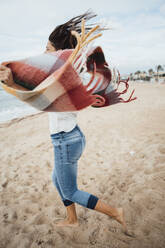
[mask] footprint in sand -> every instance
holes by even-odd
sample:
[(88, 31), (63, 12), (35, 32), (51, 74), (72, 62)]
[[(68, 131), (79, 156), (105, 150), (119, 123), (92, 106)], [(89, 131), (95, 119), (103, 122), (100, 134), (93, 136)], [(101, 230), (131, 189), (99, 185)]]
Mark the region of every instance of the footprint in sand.
[(124, 182), (118, 185), (117, 186), (120, 191), (125, 192), (127, 191), (128, 187), (128, 185)]
[(17, 220), (18, 217), (16, 211), (15, 210), (11, 210), (3, 214), (3, 221), (6, 222), (12, 222), (16, 220)]
[(159, 152), (164, 155), (165, 153), (165, 147), (164, 146), (160, 146), (158, 149)]
[(1, 183), (1, 185), (4, 189), (6, 187), (8, 183), (8, 179), (6, 178), (4, 178)]
[(40, 225), (45, 224), (47, 221), (45, 217), (44, 218), (43, 214), (39, 214), (35, 216), (31, 222), (31, 224)]

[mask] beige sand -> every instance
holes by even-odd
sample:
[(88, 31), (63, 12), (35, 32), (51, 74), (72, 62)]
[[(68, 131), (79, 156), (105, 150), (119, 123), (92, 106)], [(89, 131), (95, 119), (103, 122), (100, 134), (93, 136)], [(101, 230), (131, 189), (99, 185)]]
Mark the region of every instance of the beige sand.
[(68, 248), (72, 247), (81, 248), (93, 247), (98, 248), (165, 248), (165, 85), (141, 84), (132, 83), (132, 87), (135, 87), (138, 100), (127, 104), (119, 104), (103, 109), (89, 108), (79, 113), (78, 122), (86, 137), (86, 147), (79, 163), (79, 172), (78, 177), (79, 189), (84, 190), (96, 195), (113, 206), (125, 208), (127, 225), (135, 234), (135, 238), (124, 236), (120, 224), (111, 219), (107, 216), (93, 210), (88, 209), (76, 204), (80, 226), (76, 228), (56, 227), (55, 223), (58, 218), (64, 218), (66, 213), (59, 196), (51, 181), (51, 175), (54, 161), (52, 144), (49, 136), (48, 119), (47, 113), (42, 113), (10, 122), (0, 125), (0, 248), (34, 248), (38, 247), (45, 248)]

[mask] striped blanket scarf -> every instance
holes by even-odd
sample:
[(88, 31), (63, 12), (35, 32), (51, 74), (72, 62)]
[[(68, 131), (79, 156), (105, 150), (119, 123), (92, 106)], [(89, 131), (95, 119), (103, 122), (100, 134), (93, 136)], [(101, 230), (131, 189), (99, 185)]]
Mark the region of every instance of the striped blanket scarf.
[[(3, 64), (11, 69), (13, 75), (14, 83), (13, 85), (8, 85), (4, 82), (1, 81), (0, 83), (4, 90), (37, 109), (42, 111), (55, 112), (77, 111), (85, 108), (89, 106), (98, 107), (103, 107), (122, 102), (129, 102), (136, 99), (136, 97), (132, 97), (134, 89), (127, 100), (123, 100), (121, 96), (127, 92), (129, 86), (128, 84), (128, 80), (121, 80), (119, 73), (115, 78), (107, 63), (103, 51), (100, 47), (91, 47), (87, 46), (79, 50), (73, 58), (75, 50), (69, 49), (61, 50), (50, 53), (45, 53), (25, 59), (17, 61), (5, 62)], [(125, 89), (121, 92), (119, 92), (119, 84), (124, 83)], [(90, 80), (84, 79), (86, 74), (90, 75)]]

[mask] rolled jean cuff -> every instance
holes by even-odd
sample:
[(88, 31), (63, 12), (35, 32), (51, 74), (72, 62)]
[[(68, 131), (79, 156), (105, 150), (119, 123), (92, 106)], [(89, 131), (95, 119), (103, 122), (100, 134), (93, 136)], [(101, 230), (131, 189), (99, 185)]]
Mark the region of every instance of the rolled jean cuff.
[(91, 194), (88, 200), (87, 208), (94, 209), (96, 205), (98, 200), (99, 200), (98, 197), (95, 196)]
[(66, 207), (72, 204), (73, 204), (73, 202), (69, 200), (63, 200), (64, 206), (66, 206)]

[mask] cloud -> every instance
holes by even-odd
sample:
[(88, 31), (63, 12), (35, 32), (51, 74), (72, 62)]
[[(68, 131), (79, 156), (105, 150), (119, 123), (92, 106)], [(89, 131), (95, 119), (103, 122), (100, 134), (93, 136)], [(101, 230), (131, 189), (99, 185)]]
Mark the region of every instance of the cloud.
[(161, 5), (160, 8), (160, 13), (163, 15), (165, 15), (165, 3)]

